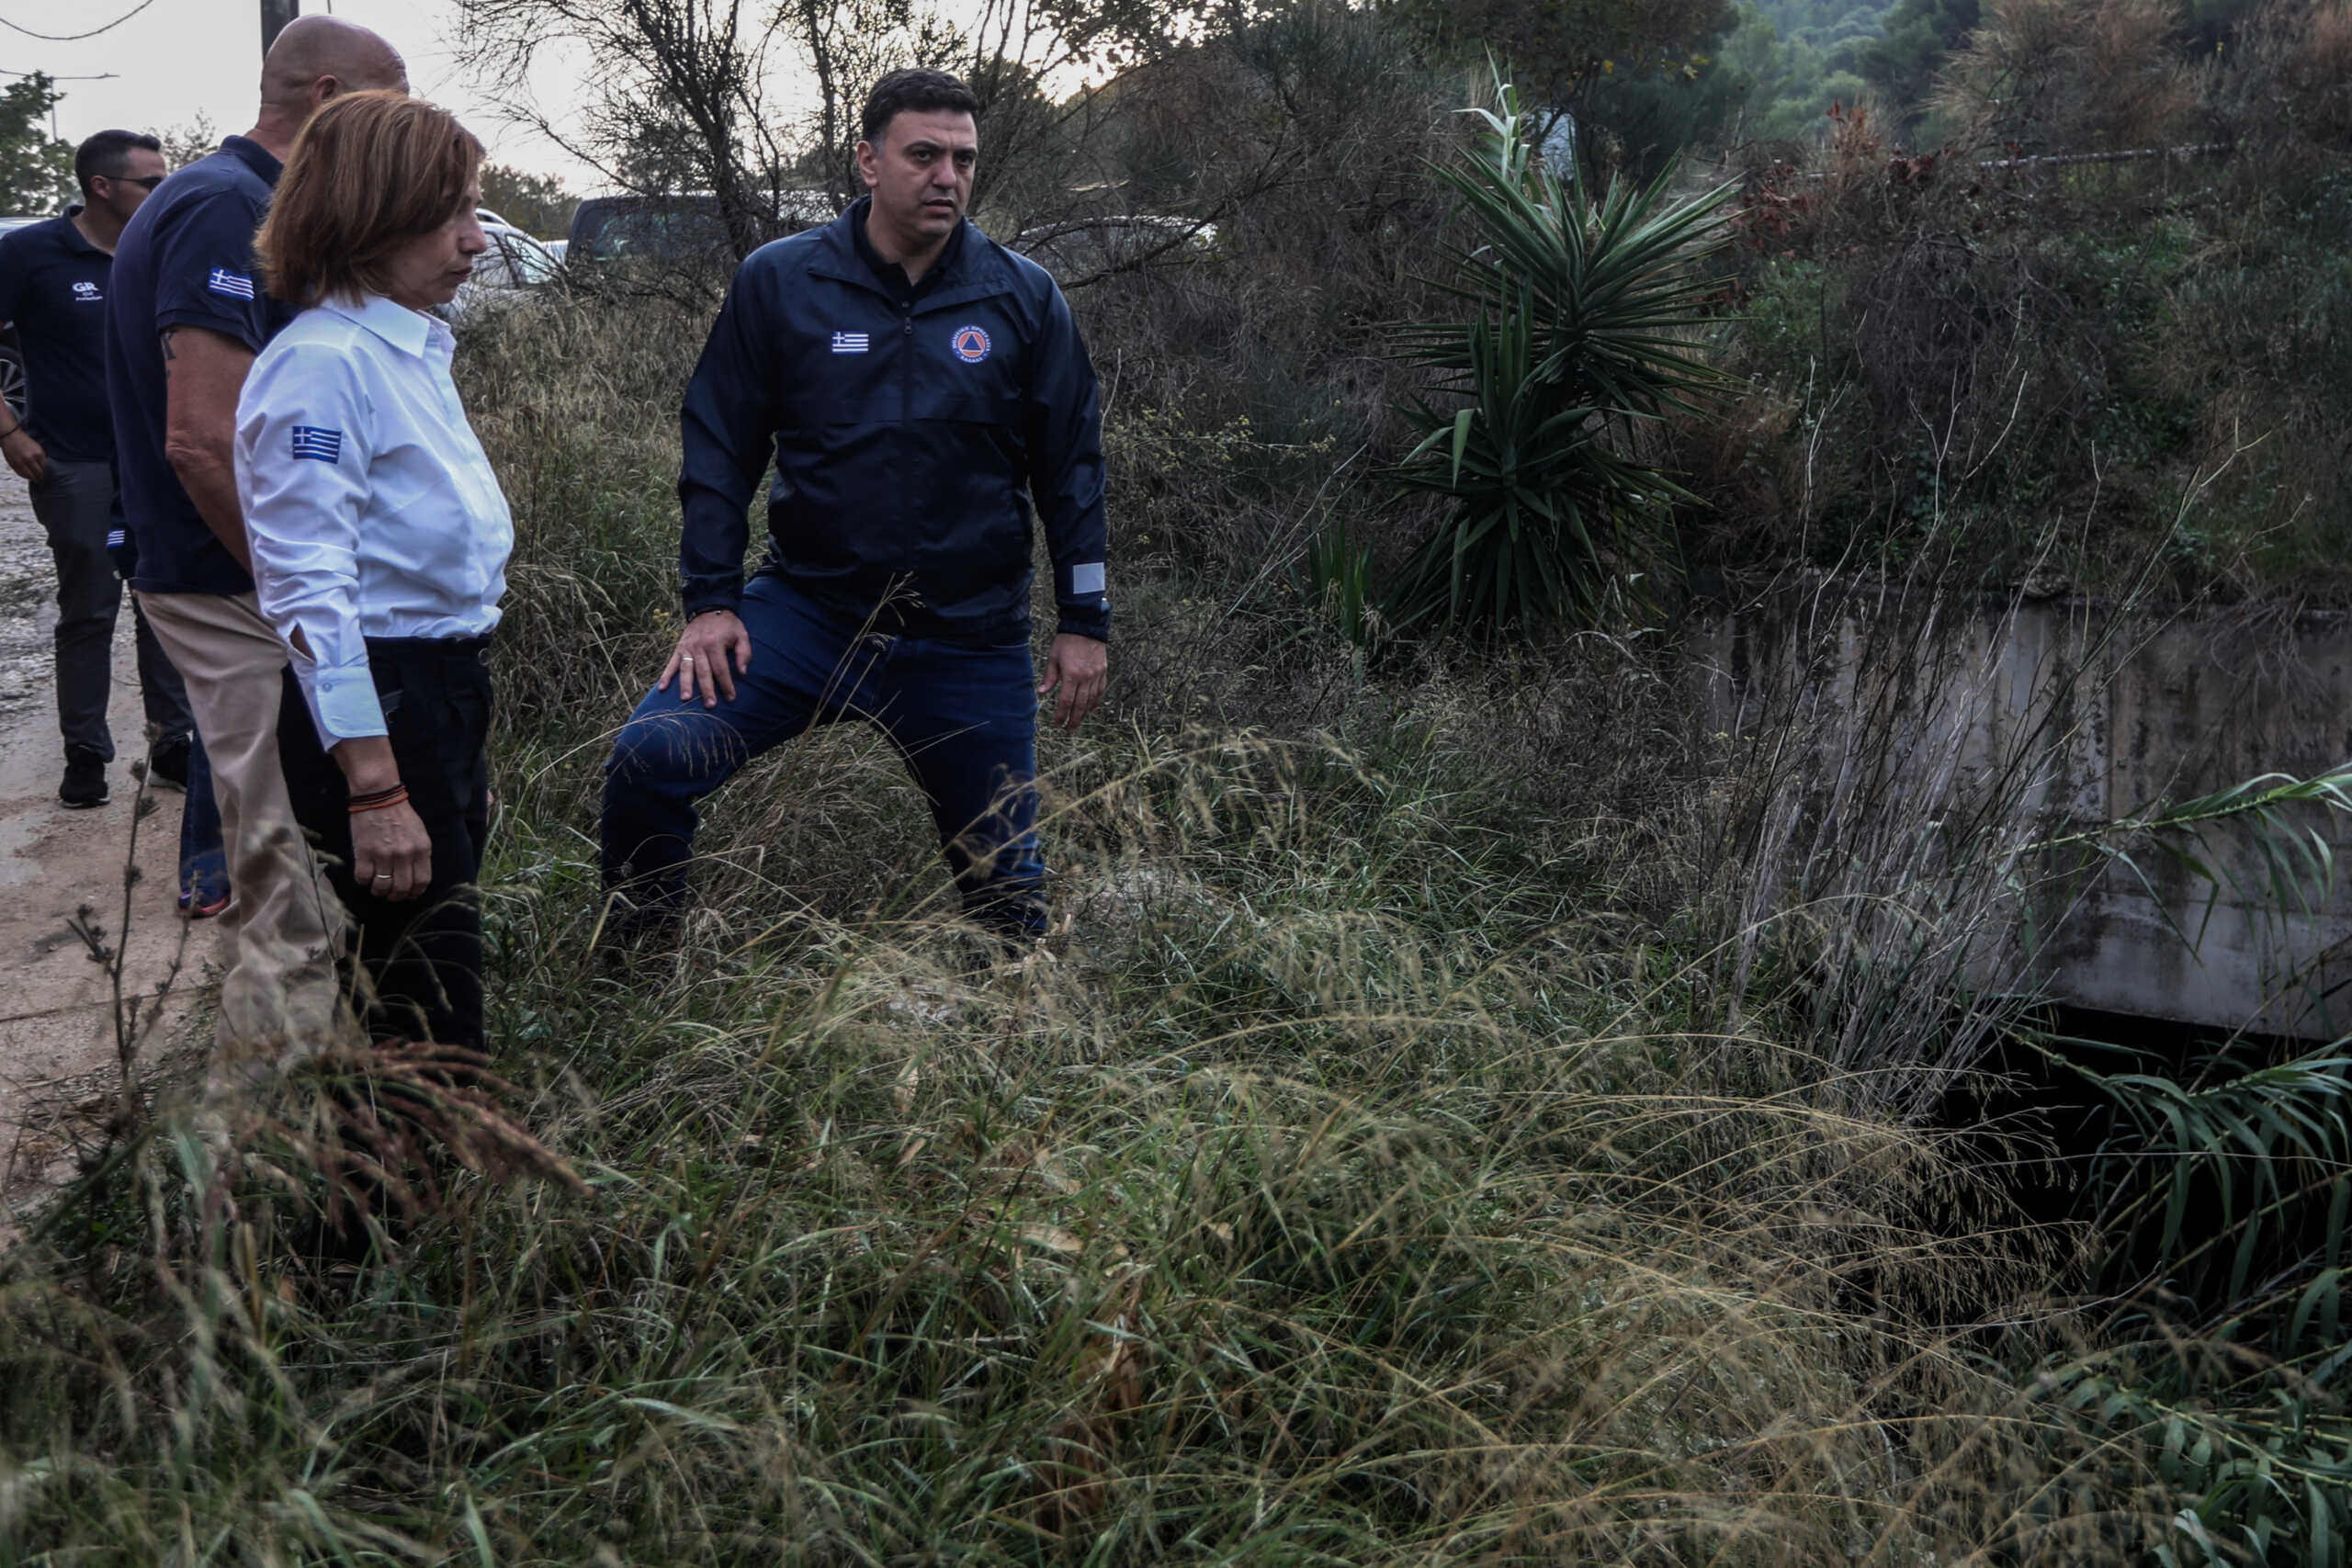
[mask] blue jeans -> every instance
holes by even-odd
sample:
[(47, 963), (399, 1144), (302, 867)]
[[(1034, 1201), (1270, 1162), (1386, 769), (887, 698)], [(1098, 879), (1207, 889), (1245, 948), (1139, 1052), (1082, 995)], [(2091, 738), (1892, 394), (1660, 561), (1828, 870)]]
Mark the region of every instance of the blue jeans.
[[(60, 581), (57, 640), (59, 703), (68, 750), (84, 750), (112, 761), (116, 751), (107, 723), (111, 644), (123, 582), (134, 573), (136, 564), (113, 467), (105, 463), (61, 464), (52, 457), (45, 482), (33, 491), (34, 508), (47, 527)], [(195, 728), (184, 682), (172, 665), (134, 596), (136, 662), (150, 739), (147, 750), (178, 736), (189, 742), (179, 849), (178, 907), (217, 903), (229, 894), (221, 827), (208, 759)]]
[(210, 767), (200, 736), (191, 732), (179, 846), (179, 908), (186, 909), (194, 905), (212, 906), (228, 897), (230, 890), (221, 819), (214, 793)]
[(666, 921), (684, 908), (686, 864), (699, 819), (695, 804), (765, 750), (818, 725), (853, 717), (873, 723), (891, 740), (926, 796), (967, 916), (1007, 936), (1035, 935), (1045, 930), (1044, 867), (1035, 837), (1035, 749), (1036, 705), (1028, 641), (987, 647), (865, 630), (824, 610), (772, 575), (750, 582), (739, 612), (753, 645), (749, 670), (735, 675), (735, 696), (710, 708), (679, 698), (677, 685), (648, 693), (616, 739), (607, 767), (601, 827), (605, 886), (622, 894), (634, 916)]

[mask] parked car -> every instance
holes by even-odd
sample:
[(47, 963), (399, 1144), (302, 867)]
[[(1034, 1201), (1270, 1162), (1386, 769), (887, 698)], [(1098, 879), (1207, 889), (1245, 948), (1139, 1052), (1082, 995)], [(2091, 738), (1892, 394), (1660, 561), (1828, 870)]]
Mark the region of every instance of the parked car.
[[(573, 268), (606, 270), (732, 270), (734, 255), (716, 197), (704, 192), (668, 196), (618, 196), (589, 198), (575, 210), (564, 263)], [(782, 237), (831, 220), (836, 210), (826, 193), (814, 190), (785, 192), (775, 221), (763, 225), (770, 237)]]
[[(24, 374), (17, 335), (12, 323), (0, 323), (0, 399), (4, 399), (17, 419), (22, 419), (26, 408)], [(43, 220), (38, 216), (0, 216), (0, 233)]]
[(514, 227), (484, 221), (483, 226), (492, 246), (476, 261), (472, 276), (439, 314), (453, 324), (533, 303), (541, 291), (563, 287), (567, 276), (562, 264), (543, 243)]

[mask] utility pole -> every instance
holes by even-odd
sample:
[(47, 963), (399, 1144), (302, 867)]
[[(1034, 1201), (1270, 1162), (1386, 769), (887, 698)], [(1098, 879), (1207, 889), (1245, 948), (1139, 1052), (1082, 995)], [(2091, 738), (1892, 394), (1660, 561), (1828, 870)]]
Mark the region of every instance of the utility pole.
[(260, 0), (260, 14), (262, 46), (265, 56), (274, 44), (279, 33), (300, 12), (300, 0)]

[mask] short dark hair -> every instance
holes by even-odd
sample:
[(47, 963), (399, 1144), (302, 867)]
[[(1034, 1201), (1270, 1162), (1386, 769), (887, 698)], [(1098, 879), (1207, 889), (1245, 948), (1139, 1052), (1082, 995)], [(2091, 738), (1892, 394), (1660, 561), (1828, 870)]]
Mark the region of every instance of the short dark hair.
[(89, 136), (77, 146), (74, 160), (74, 173), (80, 191), (85, 197), (91, 194), (91, 181), (96, 177), (119, 178), (128, 163), (128, 154), (136, 149), (162, 152), (162, 143), (155, 136), (121, 130), (105, 130)]
[(879, 144), (891, 120), (900, 112), (959, 112), (980, 118), (981, 101), (965, 82), (945, 71), (910, 67), (891, 72), (876, 82), (867, 96), (861, 115), (861, 137), (870, 143)]

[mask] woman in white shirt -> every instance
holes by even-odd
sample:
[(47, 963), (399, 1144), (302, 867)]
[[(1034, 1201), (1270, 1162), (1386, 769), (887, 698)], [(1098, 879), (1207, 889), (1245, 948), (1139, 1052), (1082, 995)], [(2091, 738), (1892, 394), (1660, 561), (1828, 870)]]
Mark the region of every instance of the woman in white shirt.
[(482, 1043), (479, 869), (488, 826), (489, 647), (514, 536), (508, 507), (451, 381), (452, 334), (425, 310), (450, 300), (489, 243), (475, 217), (482, 148), (447, 111), (396, 93), (356, 93), (334, 99), (311, 118), (293, 148), (254, 248), (271, 295), (305, 310), (255, 359), (238, 404), (236, 469), (262, 613), (286, 642), (320, 738), (342, 774), (320, 786), (336, 798), (296, 805), (341, 866), (333, 878), (357, 930), (360, 966), (373, 988), (370, 1033), (477, 1047)]

